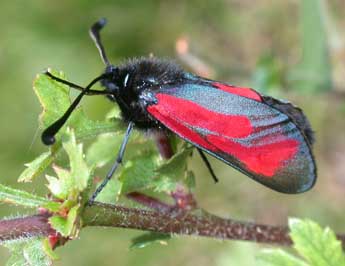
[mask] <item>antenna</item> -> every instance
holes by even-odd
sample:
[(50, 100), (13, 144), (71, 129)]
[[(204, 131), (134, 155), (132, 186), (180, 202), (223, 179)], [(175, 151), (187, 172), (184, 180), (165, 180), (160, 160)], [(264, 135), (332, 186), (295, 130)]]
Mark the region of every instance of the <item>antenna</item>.
[[(83, 96), (89, 92), (91, 87), (97, 82), (107, 77), (110, 74), (102, 74), (91, 81), (87, 87), (83, 88), (83, 90), (82, 91), (72, 103), (62, 117), (60, 118), (47, 128), (43, 131), (41, 138), (43, 143), (46, 145), (50, 145), (54, 144), (55, 140), (55, 136), (56, 134), (62, 127), (70, 116), (73, 111), (77, 106), (81, 100)], [(81, 88), (80, 86), (77, 87)]]
[[(81, 100), (84, 95), (95, 95), (108, 94), (108, 91), (100, 91), (90, 90), (91, 87), (97, 82), (108, 77), (112, 73), (105, 73), (97, 77), (93, 80), (84, 88), (80, 86), (61, 79), (52, 75), (48, 71), (45, 74), (57, 81), (82, 91), (72, 103), (64, 114), (50, 126), (43, 131), (41, 138), (43, 143), (47, 145), (52, 145), (55, 141), (55, 136), (57, 132), (61, 129), (68, 119), (73, 111), (77, 106)], [(90, 35), (100, 53), (102, 59), (106, 66), (111, 66), (104, 50), (101, 40), (100, 35), (100, 31), (106, 24), (106, 19), (102, 18), (91, 26), (90, 31)]]
[(102, 18), (91, 26), (89, 33), (97, 48), (103, 61), (106, 66), (110, 66), (111, 65), (107, 57), (103, 46), (102, 43), (100, 35), (100, 30), (106, 25), (107, 21), (105, 18)]

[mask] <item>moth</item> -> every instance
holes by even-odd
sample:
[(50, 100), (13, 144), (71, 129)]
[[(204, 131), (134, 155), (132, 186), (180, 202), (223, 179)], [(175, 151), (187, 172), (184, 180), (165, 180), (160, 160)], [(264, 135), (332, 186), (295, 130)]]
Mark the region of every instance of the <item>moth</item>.
[[(171, 132), (193, 145), (197, 148), (210, 169), (209, 164), (204, 153), (213, 156), (262, 184), (274, 190), (285, 193), (299, 193), (309, 190), (314, 184), (316, 180), (316, 166), (312, 150), (314, 139), (313, 132), (309, 122), (301, 109), (288, 102), (266, 96), (250, 88), (239, 87), (222, 82), (207, 79), (185, 71), (179, 66), (171, 61), (154, 58), (145, 58), (133, 59), (122, 65), (116, 66), (109, 62), (100, 38), (100, 32), (107, 22), (102, 18), (91, 27), (90, 34), (95, 43), (106, 66), (105, 71), (87, 86), (83, 87), (54, 76), (50, 72), (45, 73), (53, 79), (81, 91), (64, 115), (44, 131), (42, 135), (42, 141), (49, 146), (55, 142), (54, 136), (65, 123), (84, 95), (104, 95), (119, 106), (124, 122), (128, 124), (126, 133), (115, 162), (109, 173), (90, 199), (91, 204), (113, 175), (122, 160), (128, 140), (134, 127), (139, 129)], [(104, 90), (91, 90), (92, 86), (99, 81)], [(212, 175), (216, 177), (211, 169)]]

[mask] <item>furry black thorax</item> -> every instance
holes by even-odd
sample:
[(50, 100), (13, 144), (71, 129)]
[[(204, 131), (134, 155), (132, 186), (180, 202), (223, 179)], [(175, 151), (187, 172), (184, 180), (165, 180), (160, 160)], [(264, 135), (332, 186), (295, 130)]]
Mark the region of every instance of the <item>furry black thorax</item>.
[(185, 72), (176, 64), (171, 61), (154, 58), (144, 58), (132, 59), (118, 67), (110, 66), (105, 69), (105, 74), (110, 74), (108, 78), (104, 79), (101, 83), (111, 94), (107, 96), (109, 100), (117, 102), (121, 110), (122, 116), (125, 121), (133, 121), (137, 127), (146, 129), (155, 128), (159, 126), (156, 119), (153, 120), (146, 110), (146, 107), (151, 104), (155, 103), (155, 99), (141, 98), (143, 92), (159, 90), (162, 86), (169, 85), (179, 85), (185, 78)]

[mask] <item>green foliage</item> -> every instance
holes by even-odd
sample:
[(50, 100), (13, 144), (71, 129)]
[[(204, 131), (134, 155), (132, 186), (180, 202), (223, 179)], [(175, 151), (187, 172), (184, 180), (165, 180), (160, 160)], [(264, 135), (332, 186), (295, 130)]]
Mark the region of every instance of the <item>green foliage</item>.
[(155, 170), (159, 163), (159, 156), (155, 153), (148, 153), (143, 155), (139, 155), (131, 160), (125, 163), (124, 167), (119, 176), (119, 179), (122, 183), (122, 193), (128, 193), (134, 191), (142, 190), (152, 188), (153, 184), (152, 179), (155, 175)]
[[(38, 75), (34, 83), (34, 90), (43, 108), (43, 112), (40, 116), (40, 123), (43, 128), (45, 128), (57, 120), (67, 110), (70, 105), (69, 87), (54, 80), (45, 75)], [(76, 130), (77, 139), (95, 137), (98, 133), (112, 132), (110, 131), (116, 132), (119, 128), (117, 124), (120, 121), (112, 121), (106, 120), (101, 122), (90, 120), (85, 114), (81, 108), (77, 108), (72, 114), (64, 127), (56, 136), (56, 145), (61, 141), (61, 137), (68, 125), (72, 125)], [(63, 79), (67, 79), (64, 74), (54, 71), (50, 72)]]
[(186, 145), (184, 145), (181, 150), (176, 153), (173, 157), (166, 161), (161, 164), (155, 171), (156, 177), (155, 186), (156, 184), (156, 191), (175, 191), (177, 183), (184, 182), (189, 188), (193, 188), (195, 181), (191, 179), (193, 179), (193, 174), (187, 171), (187, 159), (191, 156), (192, 152), (192, 148)]
[(106, 203), (114, 203), (118, 201), (120, 197), (122, 190), (122, 184), (123, 184), (119, 179), (115, 177), (108, 182), (107, 186), (103, 189), (99, 195), (98, 194), (97, 201), (98, 201)]
[(50, 201), (42, 197), (20, 190), (7, 187), (1, 184), (0, 185), (0, 202), (24, 206), (25, 207), (35, 208), (42, 207), (47, 208), (47, 209), (52, 211), (56, 211), (60, 208), (60, 204), (56, 202)]
[[(87, 151), (86, 155), (86, 159), (88, 163), (91, 167), (102, 167), (106, 164), (114, 161), (116, 155), (119, 150), (121, 144), (124, 137), (123, 126), (117, 133), (113, 133), (103, 134), (97, 137), (97, 139), (92, 143)], [(138, 132), (133, 132), (130, 138), (130, 142), (127, 144), (125, 156), (125, 161), (132, 160), (132, 158), (144, 153), (152, 152), (156, 152), (156, 149), (152, 140), (145, 138), (142, 134)]]
[(322, 7), (321, 0), (300, 0), (301, 7), (300, 10), (301, 39), (302, 45), (302, 60), (296, 68), (291, 71), (290, 78), (294, 83), (295, 89), (306, 92), (324, 91), (328, 91), (332, 89), (331, 74), (331, 68), (328, 44)]
[[(69, 106), (69, 87), (61, 83), (59, 83), (53, 80), (46, 75), (41, 74), (37, 76), (34, 82), (34, 90), (43, 108), (43, 112), (40, 116), (40, 122), (43, 127), (47, 127), (58, 119), (65, 111)], [(57, 76), (63, 79), (66, 79), (66, 76), (62, 73), (58, 73), (53, 71), (52, 73)], [(73, 115), (75, 117), (78, 113)]]
[(291, 232), (291, 237), (294, 242), (294, 248), (312, 265), (318, 266), (329, 265), (345, 265), (345, 255), (342, 250), (342, 246), (340, 241), (336, 239), (335, 233), (329, 228), (322, 229), (319, 225), (314, 222), (309, 220), (301, 221), (297, 219), (290, 219), (289, 225)]
[[(324, 33), (320, 33), (318, 24), (324, 20), (312, 6), (320, 1), (309, 1), (311, 5), (303, 10), (303, 17), (318, 16), (318, 20), (301, 33), (301, 38), (296, 37), (296, 25), (302, 16), (296, 14), (302, 1), (156, 1), (78, 1), (3, 1), (1, 6), (3, 33), (1, 44), (2, 82), (1, 112), (2, 116), (1, 143), (2, 155), (1, 159), (2, 183), (15, 188), (15, 178), (22, 163), (30, 161), (40, 154), (42, 146), (38, 137), (28, 153), (28, 145), (36, 129), (37, 104), (30, 89), (30, 80), (37, 70), (48, 64), (52, 66), (66, 66), (73, 80), (84, 84), (104, 67), (86, 32), (89, 25), (101, 14), (110, 20), (102, 35), (109, 59), (116, 65), (125, 58), (146, 55), (152, 52), (158, 56), (167, 56), (179, 60), (175, 54), (173, 43), (182, 35), (189, 40), (190, 54), (215, 69), (216, 76), (239, 85), (248, 86), (248, 75), (259, 52), (267, 49), (272, 50), (285, 66), (295, 62), (303, 54), (299, 44), (309, 32), (318, 38), (302, 45), (310, 52), (324, 44)], [(122, 239), (133, 232), (118, 230), (116, 235), (99, 230), (91, 230), (87, 234), (91, 240), (97, 239), (102, 245), (94, 245), (84, 239), (72, 246), (68, 242), (63, 253), (64, 261), (59, 264), (86, 265), (116, 264), (123, 265), (159, 265), (177, 258), (176, 264), (189, 264), (194, 261), (212, 265), (219, 257), (219, 250), (230, 255), (226, 265), (256, 265), (248, 260), (260, 245), (247, 245), (240, 254), (234, 247), (236, 243), (189, 239), (165, 248), (165, 253), (155, 256), (163, 249), (157, 245), (144, 251), (123, 252), (126, 248)], [(217, 173), (225, 178), (212, 190), (206, 185), (198, 188), (198, 198), (203, 198), (220, 209), (231, 210), (232, 216), (252, 215), (257, 208), (251, 202), (256, 200), (257, 193), (250, 193), (251, 188), (246, 185), (237, 190), (236, 184), (242, 180), (234, 178), (235, 185), (225, 186), (232, 176), (228, 166), (216, 164)], [(325, 109), (326, 101), (333, 107), (333, 97), (298, 97), (299, 105), (305, 109), (314, 127), (321, 121), (323, 126), (315, 129), (318, 133), (318, 153), (331, 152), (341, 137), (342, 127), (336, 131), (338, 138), (333, 136), (326, 123), (342, 125), (344, 112), (321, 112), (329, 115), (321, 118), (312, 111)], [(329, 202), (321, 199), (315, 204), (319, 194), (311, 192), (306, 201), (304, 196), (284, 198), (284, 207), (298, 216), (313, 213), (313, 217), (326, 218), (334, 224), (342, 225), (342, 208), (328, 208)], [(31, 172), (23, 173), (23, 180), (31, 180), (42, 175), (58, 156), (60, 169), (69, 169), (68, 163), (61, 163), (65, 154), (59, 145), (48, 151), (54, 153), (46, 158), (46, 163), (36, 168), (27, 167)], [(120, 196), (121, 182), (115, 177), (96, 200), (103, 201)], [(91, 97), (87, 101), (90, 113), (100, 114), (111, 105), (100, 97)], [(322, 1), (327, 4), (335, 19), (341, 23), (344, 17), (344, 1)], [(105, 161), (95, 169), (88, 162), (88, 143), (84, 143), (87, 163), (97, 179), (102, 178), (108, 166)], [(291, 77), (292, 81), (310, 79), (309, 68), (314, 69), (313, 63), (309, 63)], [(262, 188), (260, 196), (274, 205), (276, 194)], [(103, 131), (114, 131), (109, 138), (121, 141), (117, 134), (123, 127), (115, 122), (112, 129)], [(319, 186), (318, 192), (325, 198), (335, 191), (326, 186)], [(30, 185), (27, 191), (42, 195), (44, 187)], [(209, 182), (206, 171), (198, 171), (198, 182)], [(7, 214), (10, 209), (17, 214), (16, 206), (2, 204), (2, 211)], [(109, 147), (109, 162), (113, 160), (118, 150)], [(5, 251), (0, 249), (0, 265), (5, 265)], [(297, 83), (286, 86), (299, 92), (303, 90)], [(108, 254), (105, 263), (103, 253), (107, 250), (116, 251)], [(296, 203), (303, 201), (303, 208), (295, 208)], [(264, 73), (265, 79), (269, 82), (271, 73)], [(75, 256), (75, 247), (83, 255)], [(326, 164), (321, 160), (327, 156), (319, 156), (319, 163)], [(312, 86), (305, 85), (306, 90), (310, 93)], [(81, 142), (81, 135), (77, 132), (76, 139)], [(336, 60), (343, 62), (339, 52)], [(95, 134), (90, 134), (90, 139), (96, 140)], [(41, 183), (46, 180), (41, 178), (34, 181)], [(126, 152), (125, 162), (131, 160)], [(318, 72), (317, 79), (325, 74)], [(219, 194), (223, 200), (214, 198)], [(316, 54), (315, 63), (320, 56)], [(255, 29), (247, 25), (256, 25)], [(334, 171), (340, 167), (331, 167)], [(272, 71), (269, 65), (266, 70)], [(234, 260), (232, 254), (239, 259)], [(77, 129), (70, 123), (71, 128)]]
[(254, 87), (265, 93), (273, 94), (279, 94), (286, 82), (290, 88), (302, 92), (311, 93), (315, 92), (328, 91), (332, 89), (331, 57), (330, 59), (328, 40), (326, 32), (326, 25), (321, 0), (302, 0), (300, 3), (300, 18), (299, 22), (300, 26), (301, 58), (300, 62), (291, 69), (283, 68), (286, 62), (282, 63), (275, 54), (265, 53), (259, 58), (252, 78)]
[(336, 237), (334, 232), (328, 228), (323, 229), (316, 223), (310, 220), (289, 219), (290, 235), (293, 241), (293, 246), (296, 251), (304, 260), (303, 260), (292, 255), (281, 249), (265, 250), (259, 255), (259, 260), (263, 262), (263, 265), (272, 266), (341, 266), (345, 265), (345, 255), (342, 249), (341, 242)]
[(102, 167), (113, 160), (116, 153), (119, 150), (124, 133), (118, 134), (109, 133), (98, 136), (96, 140), (91, 144), (87, 151), (86, 155), (86, 159), (89, 166), (94, 167), (98, 167), (96, 168)]
[(6, 266), (47, 266), (52, 265), (52, 261), (48, 255), (44, 250), (42, 239), (28, 239), (24, 240), (19, 240), (6, 242), (4, 245), (11, 251), (11, 255), (7, 262)]
[(52, 227), (64, 237), (75, 237), (78, 231), (77, 224), (78, 215), (81, 207), (81, 203), (87, 202), (88, 198), (81, 199), (80, 195), (85, 191), (89, 184), (91, 170), (88, 167), (84, 159), (84, 155), (82, 149), (82, 145), (76, 143), (76, 139), (73, 131), (68, 129), (62, 137), (63, 141), (62, 145), (65, 150), (69, 158), (70, 169), (69, 171), (58, 167), (53, 167), (58, 177), (47, 176), (49, 191), (58, 199), (63, 200), (63, 208), (67, 209), (67, 217), (61, 216), (59, 213), (49, 218), (49, 221)]
[(276, 93), (280, 91), (283, 84), (283, 73), (284, 75), (282, 64), (275, 55), (265, 54), (260, 57), (256, 65), (255, 70), (253, 74), (253, 88), (256, 88), (262, 92), (269, 94)]
[[(77, 108), (73, 113), (65, 125), (56, 136), (56, 143), (51, 147), (50, 151), (44, 153), (31, 162), (26, 164), (27, 169), (20, 175), (19, 180), (21, 182), (30, 182), (37, 176), (41, 175), (54, 160), (55, 156), (59, 153), (62, 147), (61, 144), (61, 137), (66, 131), (67, 126), (72, 124), (76, 132), (76, 138), (79, 139), (93, 138), (102, 133), (121, 131), (122, 128), (120, 119), (113, 118), (102, 121), (94, 121), (87, 118), (81, 108)], [(45, 128), (58, 119), (67, 109), (71, 103), (69, 95), (69, 88), (66, 86), (51, 79), (45, 75), (41, 74), (37, 76), (34, 82), (34, 90), (41, 104), (43, 111), (39, 119), (40, 124), (42, 128)], [(52, 71), (53, 74), (61, 78), (65, 78), (65, 74)]]
[(34, 178), (38, 176), (50, 165), (53, 160), (52, 152), (48, 151), (43, 153), (39, 156), (33, 161), (24, 165), (27, 167), (19, 177), (17, 182), (31, 182)]
[(58, 177), (47, 176), (48, 183), (48, 187), (54, 196), (59, 199), (66, 200), (71, 200), (76, 201), (80, 193), (86, 189), (90, 176), (90, 172), (83, 157), (82, 146), (81, 144), (77, 144), (73, 131), (68, 130), (64, 136), (63, 148), (65, 149), (68, 155), (70, 162), (70, 171), (55, 166), (54, 169)]
[(268, 266), (308, 266), (308, 264), (301, 259), (296, 257), (293, 255), (281, 249), (273, 249), (271, 250), (263, 250), (259, 256), (258, 257), (263, 263), (263, 265)]
[[(30, 163), (26, 164), (26, 168), (20, 176), (19, 181), (29, 182), (44, 172), (51, 163), (65, 151), (69, 160), (68, 166), (61, 163), (52, 165), (55, 175), (46, 175), (47, 187), (49, 189), (50, 199), (34, 195), (30, 193), (10, 188), (0, 185), (0, 201), (35, 208), (44, 208), (51, 212), (49, 220), (50, 226), (63, 237), (67, 239), (73, 239), (77, 237), (82, 225), (81, 216), (85, 204), (88, 200), (93, 186), (93, 176), (97, 169), (106, 165), (114, 160), (123, 139), (124, 128), (119, 117), (119, 112), (116, 107), (109, 113), (104, 121), (94, 121), (89, 119), (79, 107), (58, 134), (55, 143), (48, 152), (43, 153)], [(181, 146), (175, 139), (173, 148), (178, 151), (170, 160), (164, 161), (160, 158), (153, 141), (140, 133), (134, 131), (127, 146), (123, 166), (116, 172), (116, 176), (102, 192), (97, 199), (107, 202), (114, 202), (120, 199), (120, 195), (125, 195), (129, 192), (145, 190), (169, 195), (179, 184), (183, 184), (190, 189), (194, 187), (195, 183), (193, 172), (187, 170), (187, 161), (193, 150), (186, 145)], [(45, 127), (49, 125), (63, 114), (70, 104), (68, 87), (54, 81), (44, 75), (39, 75), (34, 84), (34, 88), (43, 108), (43, 112), (40, 117), (40, 124)], [(170, 236), (159, 234), (147, 234), (133, 240), (132, 248), (141, 248), (155, 242), (164, 243)], [(35, 254), (47, 254), (43, 256), (34, 255), (30, 260), (41, 260), (34, 265), (45, 265), (48, 257), (53, 259), (57, 257), (49, 247), (47, 240), (39, 240), (35, 245), (39, 245), (41, 253), (31, 253)], [(30, 247), (25, 244), (35, 241), (27, 238), (18, 245), (10, 246), (12, 251), (11, 264), (23, 263), (20, 255)], [(87, 148), (86, 156), (83, 152), (83, 145), (77, 141), (96, 136)], [(60, 72), (59, 77), (65, 78)]]
[(69, 209), (69, 211), (67, 217), (63, 217), (58, 215), (50, 217), (49, 222), (54, 229), (63, 236), (66, 237), (75, 237), (78, 231), (78, 229), (76, 226), (76, 222), (78, 217), (78, 213), (80, 206), (81, 205), (76, 205)]

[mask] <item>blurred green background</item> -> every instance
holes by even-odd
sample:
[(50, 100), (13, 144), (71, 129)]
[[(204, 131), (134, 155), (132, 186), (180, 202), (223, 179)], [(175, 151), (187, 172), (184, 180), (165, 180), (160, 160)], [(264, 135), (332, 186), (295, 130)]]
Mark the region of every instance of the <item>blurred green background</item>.
[[(49, 67), (63, 70), (72, 81), (84, 85), (102, 71), (104, 67), (95, 48), (88, 35), (88, 27), (100, 17), (108, 17), (108, 25), (102, 33), (105, 47), (112, 62), (117, 64), (130, 57), (152, 55), (173, 58), (187, 69), (220, 80), (243, 86), (251, 86), (264, 93), (291, 100), (304, 109), (316, 133), (315, 154), (318, 162), (319, 180), (312, 191), (298, 195), (284, 195), (265, 188), (214, 159), (211, 162), (221, 180), (215, 186), (198, 156), (191, 163), (197, 177), (196, 196), (200, 206), (217, 215), (271, 224), (285, 224), (288, 217), (307, 217), (338, 231), (345, 231), (343, 208), (345, 184), (345, 2), (341, 0), (300, 0), (278, 1), (268, 0), (162, 1), (65, 1), (24, 1), (15, 0), (0, 2), (0, 78), (1, 82), (0, 111), (1, 183), (39, 193), (44, 194), (44, 179), (40, 178), (33, 184), (17, 184), (16, 179), (24, 168), (23, 164), (32, 160), (46, 149), (40, 142), (37, 118), (41, 109), (32, 89), (32, 82), (36, 74)], [(167, 246), (153, 245), (141, 250), (129, 250), (130, 240), (142, 232), (131, 230), (96, 228), (87, 228), (81, 232), (79, 240), (69, 242), (66, 246), (57, 250), (61, 258), (57, 265), (255, 265), (255, 254), (264, 246), (249, 243), (190, 237), (177, 237), (170, 241)], [(102, 98), (93, 97), (84, 100), (84, 108), (92, 118), (101, 118), (112, 104)], [(15, 216), (21, 211), (5, 205), (0, 205), (0, 216)], [(4, 265), (8, 254), (6, 249), (0, 248), (0, 265)]]

